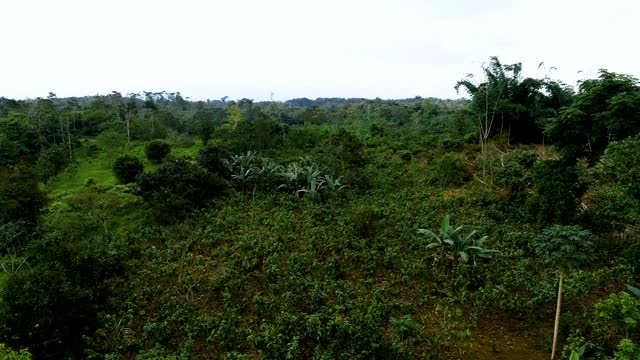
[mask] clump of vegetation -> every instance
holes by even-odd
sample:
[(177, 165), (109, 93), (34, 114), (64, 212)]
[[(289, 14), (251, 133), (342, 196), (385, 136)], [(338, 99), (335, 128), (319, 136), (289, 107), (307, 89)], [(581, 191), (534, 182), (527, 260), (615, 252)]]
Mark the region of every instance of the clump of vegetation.
[(123, 184), (133, 183), (139, 175), (143, 172), (144, 168), (143, 164), (137, 157), (128, 155), (123, 155), (115, 160), (112, 170), (114, 175), (119, 182)]
[(20, 166), (7, 171), (0, 172), (0, 223), (10, 222), (23, 220), (31, 224), (37, 224), (42, 208), (47, 202), (46, 194), (39, 188), (37, 177), (32, 170), (24, 166)]
[(0, 359), (7, 360), (31, 360), (32, 358), (31, 354), (25, 349), (23, 349), (16, 351), (10, 349), (4, 344), (0, 343)]
[(228, 152), (223, 147), (218, 145), (212, 146), (207, 146), (199, 150), (196, 159), (201, 165), (209, 171), (223, 177), (227, 176), (227, 168), (224, 161), (228, 156)]
[(567, 224), (574, 219), (577, 213), (581, 198), (585, 190), (583, 184), (579, 183), (578, 167), (563, 160), (547, 160), (534, 164), (532, 171), (532, 178), (534, 193), (532, 197), (528, 199), (528, 204), (532, 217), (542, 224), (551, 224), (556, 223), (563, 224)]
[(161, 140), (152, 140), (146, 145), (145, 150), (146, 157), (151, 161), (159, 164), (164, 160), (171, 150), (169, 143)]
[(139, 188), (138, 194), (149, 204), (157, 220), (163, 223), (174, 222), (183, 218), (191, 211), (206, 206), (209, 201), (222, 194), (225, 188), (223, 180), (219, 176), (208, 171), (192, 158), (180, 158), (165, 163), (156, 171), (138, 176), (137, 181)]
[(472, 231), (465, 236), (460, 233), (464, 226), (460, 226), (456, 228), (450, 226), (450, 218), (448, 214), (443, 220), (438, 234), (428, 229), (419, 229), (418, 233), (430, 237), (432, 241), (425, 247), (430, 250), (439, 248), (439, 256), (437, 256), (436, 261), (452, 264), (457, 257), (459, 263), (468, 263), (471, 259), (475, 265), (478, 257), (483, 258), (489, 258), (491, 253), (495, 253), (499, 251), (484, 248), (484, 243), (488, 240), (488, 235), (476, 240), (471, 239), (478, 231)]
[(471, 175), (465, 167), (463, 159), (458, 154), (452, 153), (448, 153), (433, 161), (432, 168), (431, 181), (442, 186), (459, 186), (471, 179)]
[(62, 146), (58, 145), (54, 145), (41, 151), (36, 164), (36, 168), (40, 176), (40, 179), (46, 184), (50, 178), (56, 175), (66, 167), (68, 163), (68, 154)]

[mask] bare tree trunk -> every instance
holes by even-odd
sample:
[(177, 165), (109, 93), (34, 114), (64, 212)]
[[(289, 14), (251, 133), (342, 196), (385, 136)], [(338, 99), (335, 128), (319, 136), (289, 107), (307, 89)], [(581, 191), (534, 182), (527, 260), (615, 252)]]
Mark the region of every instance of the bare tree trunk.
[(558, 289), (557, 306), (555, 319), (554, 330), (551, 359), (552, 360), (554, 359), (557, 342), (557, 338), (559, 327), (561, 304), (562, 290), (564, 273), (561, 270)]

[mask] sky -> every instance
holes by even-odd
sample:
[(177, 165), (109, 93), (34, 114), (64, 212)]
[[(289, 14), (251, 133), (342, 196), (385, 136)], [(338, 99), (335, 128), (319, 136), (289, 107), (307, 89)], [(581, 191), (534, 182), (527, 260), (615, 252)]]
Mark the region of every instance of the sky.
[(582, 79), (596, 77), (599, 68), (640, 77), (640, 49), (637, 45), (637, 19), (640, 9), (639, 1), (509, 0), (462, 1), (372, 0), (227, 0), (152, 0), (0, 0), (0, 96), (17, 99), (43, 97), (54, 91), (59, 97), (105, 94), (115, 90), (124, 93), (147, 91), (177, 91), (193, 100), (228, 98), (283, 101), (291, 98), (354, 97), (393, 99), (416, 97), (460, 98), (454, 89), (455, 83), (471, 72), (481, 81), (481, 67), (496, 55), (505, 65), (522, 61), (525, 76), (549, 76), (571, 85)]

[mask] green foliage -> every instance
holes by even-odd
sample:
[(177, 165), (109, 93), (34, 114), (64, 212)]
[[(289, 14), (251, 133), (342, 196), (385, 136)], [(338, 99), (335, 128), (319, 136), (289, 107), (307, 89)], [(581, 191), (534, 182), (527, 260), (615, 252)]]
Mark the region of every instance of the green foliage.
[(55, 145), (42, 150), (39, 155), (36, 165), (37, 171), (41, 180), (46, 184), (50, 178), (56, 175), (66, 167), (68, 163), (68, 153), (64, 147), (60, 145)]
[(272, 147), (274, 141), (281, 129), (277, 124), (258, 108), (249, 100), (243, 99), (238, 104), (238, 111), (235, 115), (229, 108), (230, 113), (226, 120), (233, 121), (232, 133), (230, 133), (229, 146), (236, 152), (243, 152), (252, 150), (262, 152)]
[(34, 129), (28, 126), (24, 120), (19, 118), (12, 118), (6, 119), (0, 118), (0, 165), (5, 166), (10, 165), (14, 165), (22, 159), (27, 160), (32, 160), (38, 153), (40, 146), (37, 140), (37, 135)]
[(109, 113), (104, 111), (91, 110), (87, 110), (82, 112), (79, 123), (79, 127), (82, 135), (89, 136), (95, 136), (101, 133), (104, 128), (104, 124), (108, 123), (113, 119), (113, 115)]
[(450, 218), (448, 214), (442, 221), (439, 235), (428, 229), (418, 229), (418, 233), (430, 237), (432, 241), (425, 248), (429, 250), (440, 247), (441, 261), (446, 261), (451, 263), (454, 257), (459, 257), (459, 263), (467, 263), (471, 259), (475, 265), (476, 257), (485, 258), (489, 258), (491, 253), (499, 252), (496, 250), (492, 250), (484, 248), (484, 243), (489, 237), (485, 236), (476, 241), (471, 239), (477, 232), (475, 230), (464, 236), (459, 233), (465, 226), (460, 226), (456, 228), (450, 226)]
[(31, 354), (25, 349), (22, 349), (18, 351), (15, 351), (9, 348), (4, 344), (0, 343), (0, 360), (31, 360), (32, 358)]
[(6, 273), (14, 273), (20, 270), (26, 264), (27, 268), (29, 255), (24, 250), (35, 236), (32, 230), (32, 225), (23, 220), (19, 220), (14, 222), (0, 223), (0, 269)]
[(35, 256), (30, 267), (12, 274), (4, 286), (0, 308), (0, 341), (17, 348), (27, 347), (36, 358), (63, 358), (82, 349), (80, 337), (84, 334), (91, 334), (97, 327), (97, 312), (106, 305), (111, 289), (110, 280), (115, 276), (121, 275), (124, 270), (123, 259), (132, 254), (125, 251), (120, 253), (118, 245), (97, 240), (88, 244), (50, 238), (38, 243), (41, 250)]
[(216, 125), (223, 125), (226, 114), (225, 110), (222, 108), (211, 108), (209, 109), (202, 109), (197, 111), (193, 116), (193, 120), (195, 124), (196, 130), (198, 135), (202, 141), (203, 145), (207, 145), (214, 131)]
[(410, 315), (405, 315), (403, 318), (397, 319), (392, 317), (390, 320), (392, 327), (390, 330), (400, 341), (407, 341), (412, 342), (416, 340), (416, 338), (420, 336), (422, 328), (420, 324), (415, 322)]
[(130, 135), (132, 140), (141, 140), (148, 141), (154, 139), (165, 139), (168, 135), (169, 131), (152, 113), (144, 117), (136, 117), (130, 120)]
[(259, 191), (268, 192), (279, 189), (300, 197), (304, 195), (315, 195), (338, 191), (344, 188), (340, 177), (335, 178), (327, 174), (316, 164), (307, 158), (299, 158), (297, 162), (293, 162), (282, 168), (270, 159), (261, 156), (255, 152), (250, 151), (245, 154), (232, 156), (230, 160), (225, 160), (225, 165), (230, 176), (232, 184), (238, 189), (244, 191)]
[(534, 164), (532, 171), (533, 186), (535, 194), (527, 201), (530, 213), (537, 222), (544, 224), (558, 223), (563, 224), (569, 223), (575, 216), (580, 203), (580, 199), (584, 192), (584, 189), (578, 178), (578, 169), (576, 165), (572, 165), (562, 160), (547, 160)]
[(377, 236), (383, 231), (383, 213), (381, 209), (371, 206), (360, 206), (353, 209), (350, 212), (349, 222), (351, 223), (355, 233), (360, 238), (369, 239)]
[(589, 239), (592, 233), (577, 226), (565, 226), (555, 225), (543, 231), (541, 235), (535, 239), (533, 246), (536, 253), (542, 257), (544, 263), (557, 268), (567, 271), (571, 269), (577, 269), (594, 260), (593, 245)]
[(597, 349), (595, 345), (590, 342), (576, 330), (571, 333), (567, 338), (564, 345), (561, 358), (562, 359), (574, 360), (587, 359), (595, 357)]
[(639, 200), (629, 195), (628, 188), (618, 185), (597, 187), (590, 196), (589, 205), (585, 212), (580, 215), (580, 223), (598, 233), (608, 233), (614, 231), (622, 232), (637, 222), (639, 218), (639, 214), (640, 204)]
[(171, 147), (169, 143), (161, 140), (153, 140), (148, 143), (145, 147), (145, 154), (148, 159), (153, 162), (158, 164), (162, 163), (162, 162), (171, 151)]
[(581, 359), (583, 355), (585, 350), (585, 346), (582, 346), (582, 347), (576, 350), (573, 350), (570, 355), (569, 360), (579, 360)]
[(546, 78), (544, 79), (522, 78), (522, 63), (506, 65), (501, 63), (497, 57), (491, 57), (488, 65), (482, 69), (485, 80), (480, 83), (475, 83), (472, 77), (458, 81), (455, 86), (456, 90), (463, 88), (472, 96), (471, 109), (474, 116), (485, 124), (487, 128), (482, 130), (490, 136), (506, 134), (515, 142), (530, 143), (536, 143), (543, 140), (541, 123), (543, 119), (555, 114), (564, 106), (569, 104), (572, 93), (571, 89), (560, 82)]
[(105, 150), (107, 159), (110, 164), (121, 153), (123, 148), (127, 143), (127, 139), (126, 135), (116, 131), (112, 130), (107, 130), (100, 133), (95, 139), (95, 144)]
[(209, 171), (224, 177), (227, 175), (227, 168), (224, 161), (228, 155), (227, 151), (222, 147), (218, 145), (213, 146), (208, 146), (201, 149), (198, 152), (196, 159), (201, 165)]
[(220, 177), (208, 171), (194, 160), (187, 158), (180, 158), (175, 160), (165, 162), (157, 171), (140, 175), (137, 180), (139, 188), (139, 195), (150, 205), (157, 220), (164, 223), (172, 222), (184, 218), (190, 211), (206, 206), (208, 202), (224, 192), (224, 183)]
[(452, 139), (448, 138), (443, 140), (442, 140), (441, 144), (443, 148), (449, 151), (455, 151), (460, 150), (462, 149), (464, 145), (464, 141), (463, 141), (459, 139)]
[(595, 330), (602, 340), (610, 344), (612, 339), (614, 340), (623, 337), (628, 338), (640, 334), (640, 299), (625, 292), (611, 294), (607, 299), (601, 301), (594, 306), (594, 314)]
[(431, 165), (432, 170), (431, 177), (431, 182), (444, 186), (459, 186), (471, 179), (471, 175), (465, 168), (463, 159), (458, 154), (452, 153), (448, 153), (433, 161)]
[[(550, 301), (557, 291), (557, 280), (531, 252), (541, 223), (560, 223), (567, 193), (578, 203), (582, 195), (578, 179), (590, 181), (582, 210), (565, 218), (568, 224), (576, 220), (598, 234), (600, 260), (588, 270), (566, 273), (564, 294), (570, 301), (559, 332), (574, 329), (586, 337), (567, 340), (566, 356), (586, 345), (583, 357), (612, 356), (623, 328), (603, 348), (599, 340), (619, 327), (613, 319), (600, 328), (587, 307), (632, 280), (633, 254), (624, 248), (636, 241), (636, 205), (631, 185), (636, 182), (634, 157), (637, 138), (612, 144), (602, 164), (581, 174), (572, 162), (536, 165), (537, 159), (555, 156), (545, 148), (525, 144), (518, 150), (498, 140), (485, 157), (494, 182), (467, 181), (479, 170), (468, 160), (478, 158), (478, 146), (462, 145), (458, 139), (466, 133), (475, 144), (480, 136), (473, 129), (485, 108), (466, 109), (466, 100), (411, 99), (395, 100), (300, 99), (290, 102), (187, 102), (175, 93), (145, 93), (145, 104), (136, 96), (124, 107), (116, 94), (89, 105), (92, 99), (78, 98), (77, 118), (71, 118), (71, 133), (101, 134), (96, 139), (82, 138), (71, 167), (42, 185), (32, 176), (29, 191), (40, 188), (50, 191), (49, 204), (39, 217), (38, 227), (18, 216), (0, 224), (0, 340), (17, 349), (31, 346), (38, 358), (181, 358), (229, 358), (398, 359), (489, 358), (478, 342), (490, 334), (507, 357), (511, 355), (502, 341), (507, 330), (526, 327), (532, 338), (522, 344), (537, 358)], [(33, 153), (61, 142), (60, 121), (66, 118), (59, 101), (23, 102), (6, 111), (0, 97), (0, 113), (10, 119), (0, 121), (0, 156), (33, 164)], [(512, 131), (512, 141), (532, 118), (540, 129), (558, 104), (571, 102), (562, 88), (547, 92), (531, 83), (516, 79), (511, 83), (485, 85), (492, 106), (497, 99), (492, 135)], [(151, 171), (136, 184), (116, 185), (110, 163), (123, 154), (140, 158)], [(127, 119), (133, 140), (167, 136), (174, 157), (194, 156), (157, 165), (144, 160), (144, 141), (126, 141)], [(476, 233), (448, 225), (445, 231), (416, 230), (421, 220), (431, 219), (424, 227), (434, 228), (446, 213), (491, 238), (501, 253), (487, 267), (483, 259), (494, 253)], [(213, 107), (224, 109), (226, 124), (214, 122), (208, 148), (192, 138), (199, 133), (193, 114), (204, 115)], [(36, 135), (36, 147), (19, 139), (22, 130)], [(18, 170), (0, 167), (0, 179)], [(510, 88), (538, 98), (523, 99)], [(225, 184), (236, 188), (222, 196)], [(89, 112), (100, 112), (91, 125)], [(445, 155), (441, 150), (465, 150)], [(537, 131), (525, 135), (539, 140)], [(608, 227), (625, 232), (607, 233)], [(502, 81), (512, 80), (508, 70)]]
[(143, 172), (144, 168), (143, 164), (137, 157), (128, 155), (124, 155), (117, 158), (114, 163), (112, 170), (115, 177), (120, 183), (125, 184), (135, 182), (137, 176)]
[(640, 146), (640, 136), (635, 136), (619, 141), (613, 141), (607, 147), (601, 159), (597, 173), (599, 178), (606, 183), (612, 183), (620, 186), (625, 189), (630, 196), (640, 201), (640, 156), (637, 150)]
[(364, 154), (363, 144), (356, 136), (342, 128), (340, 128), (337, 133), (333, 134), (327, 139), (318, 145), (315, 149), (313, 157), (319, 165), (329, 173), (335, 176), (339, 174), (342, 178), (344, 183), (357, 188), (364, 188), (368, 187), (367, 178), (362, 171), (368, 161)]
[(640, 346), (636, 345), (632, 340), (628, 339), (622, 339), (618, 345), (617, 350), (614, 355), (614, 360), (634, 360), (640, 358)]
[(317, 194), (328, 191), (337, 191), (344, 188), (341, 182), (341, 178), (335, 178), (323, 172), (323, 170), (307, 158), (300, 158), (299, 161), (290, 164), (279, 172), (279, 176), (283, 179), (283, 183), (278, 187), (297, 196)]
[(572, 104), (561, 112), (548, 126), (547, 131), (556, 145), (567, 158), (574, 158), (586, 156), (593, 164), (604, 151), (610, 141), (623, 139), (638, 134), (640, 130), (640, 118), (637, 114), (640, 109), (640, 86), (637, 79), (631, 76), (613, 73), (601, 68), (598, 79), (585, 80), (580, 83), (579, 91)]
[(143, 212), (142, 200), (131, 193), (134, 185), (115, 185), (111, 186), (95, 185), (94, 186), (73, 192), (60, 194), (52, 198), (46, 214), (42, 219), (41, 224), (47, 231), (49, 235), (53, 235), (70, 240), (82, 240), (97, 237), (111, 236), (117, 231), (129, 230), (133, 231), (142, 223), (145, 216)]
[(29, 223), (33, 224), (37, 223), (42, 208), (47, 202), (46, 194), (39, 189), (36, 175), (29, 169), (25, 167), (18, 167), (11, 170), (0, 172), (0, 224), (14, 221), (23, 220)]
[(530, 185), (532, 181), (530, 171), (536, 161), (536, 154), (533, 152), (527, 152), (520, 150), (514, 150), (507, 154), (500, 165), (494, 168), (495, 185), (508, 189), (512, 193), (520, 192)]
[(236, 155), (227, 160), (223, 160), (228, 173), (230, 174), (231, 182), (235, 187), (243, 191), (256, 190), (267, 191), (271, 191), (277, 188), (279, 184), (278, 180), (280, 167), (276, 163), (269, 159), (263, 157), (254, 151), (248, 151), (246, 154)]

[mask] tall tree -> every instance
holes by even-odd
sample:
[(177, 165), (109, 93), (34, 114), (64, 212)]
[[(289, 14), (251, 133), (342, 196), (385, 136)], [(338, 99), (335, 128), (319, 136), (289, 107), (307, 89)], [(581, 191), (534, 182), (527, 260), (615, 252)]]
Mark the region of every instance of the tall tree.
[(552, 80), (547, 77), (542, 79), (526, 78), (522, 77), (522, 63), (505, 65), (501, 63), (497, 57), (491, 57), (488, 65), (483, 65), (482, 70), (485, 80), (478, 84), (474, 83), (472, 75), (456, 83), (455, 89), (464, 88), (472, 97), (471, 107), (479, 122), (481, 138), (485, 141), (490, 137), (496, 135), (505, 135), (514, 142), (527, 143), (538, 143), (543, 141), (543, 123), (545, 119), (556, 114), (571, 96), (572, 90), (560, 82)]
[(552, 120), (547, 127), (547, 132), (551, 137), (555, 144), (567, 158), (575, 159), (579, 157), (587, 157), (593, 164), (604, 151), (610, 141), (619, 140), (640, 133), (640, 82), (632, 76), (614, 73), (601, 68), (598, 78), (580, 82), (579, 91), (573, 103)]

